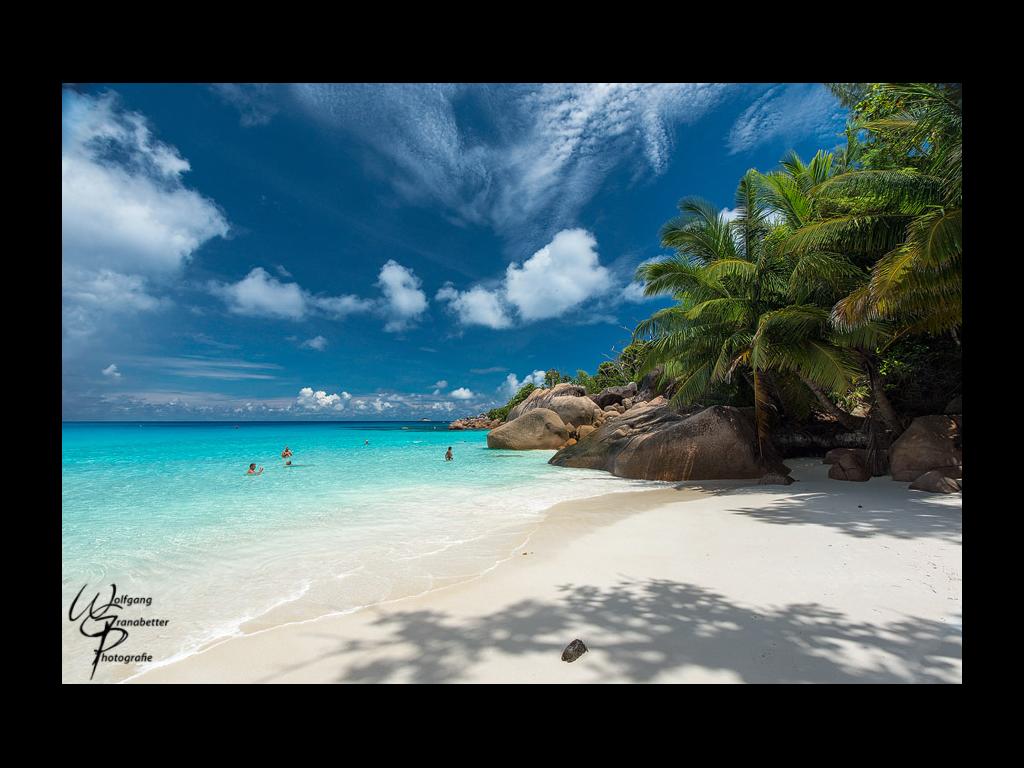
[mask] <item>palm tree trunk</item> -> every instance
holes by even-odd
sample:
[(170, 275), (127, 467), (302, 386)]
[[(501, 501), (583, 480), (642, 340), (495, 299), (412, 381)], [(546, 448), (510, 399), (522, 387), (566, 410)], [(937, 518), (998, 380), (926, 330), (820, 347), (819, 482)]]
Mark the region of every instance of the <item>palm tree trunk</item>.
[(887, 396), (884, 389), (884, 381), (873, 361), (865, 355), (863, 359), (868, 373), (875, 407), (877, 407), (878, 414), (896, 437), (903, 431), (903, 424)]
[(824, 391), (814, 382), (802, 375), (799, 377), (813, 393), (825, 412), (837, 419), (848, 430), (855, 431), (860, 427), (855, 417), (840, 408), (830, 400)]

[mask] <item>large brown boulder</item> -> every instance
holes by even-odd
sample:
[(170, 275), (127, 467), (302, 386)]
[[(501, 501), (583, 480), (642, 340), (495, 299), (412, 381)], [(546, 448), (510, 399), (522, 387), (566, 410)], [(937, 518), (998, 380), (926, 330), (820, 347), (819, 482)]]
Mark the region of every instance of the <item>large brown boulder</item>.
[(601, 420), (601, 410), (589, 397), (569, 396), (558, 396), (551, 399), (545, 407), (557, 413), (564, 422), (573, 424), (577, 426), (594, 424)]
[(833, 456), (834, 460), (831, 464), (828, 475), (829, 478), (837, 480), (861, 482), (868, 481), (872, 476), (867, 466), (863, 451), (844, 449), (829, 451)]
[(916, 417), (911, 424), (889, 448), (890, 471), (894, 480), (905, 481), (914, 481), (921, 475), (934, 469), (962, 467), (962, 451), (959, 444), (961, 422), (959, 417), (946, 415)]
[(488, 448), (518, 450), (543, 449), (557, 449), (566, 443), (572, 436), (556, 412), (542, 408), (536, 408), (490, 431), (487, 436)]
[(763, 460), (759, 454), (753, 422), (737, 409), (729, 406), (713, 406), (692, 414), (681, 414), (659, 397), (655, 401), (637, 404), (626, 413), (604, 424), (577, 444), (559, 451), (548, 461), (553, 465), (606, 470), (620, 477), (656, 480), (693, 480), (759, 478), (768, 473), (789, 474), (789, 469), (779, 461)]
[(550, 388), (534, 389), (525, 400), (510, 410), (506, 421), (511, 422), (528, 411), (537, 408), (550, 408), (550, 404), (553, 398), (566, 396), (579, 397), (586, 397), (585, 387), (569, 383), (561, 383)]
[(910, 486), (910, 490), (918, 490), (937, 493), (954, 493), (961, 491), (961, 484), (958, 479), (952, 478), (940, 470), (932, 470), (918, 477)]

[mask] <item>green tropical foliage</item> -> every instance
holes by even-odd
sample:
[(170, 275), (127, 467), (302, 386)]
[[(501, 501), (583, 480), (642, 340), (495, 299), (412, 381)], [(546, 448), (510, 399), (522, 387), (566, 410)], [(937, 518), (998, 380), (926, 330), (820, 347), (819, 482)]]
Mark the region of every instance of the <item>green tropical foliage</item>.
[(661, 366), (664, 379), (674, 381), (676, 402), (691, 404), (739, 378), (752, 390), (759, 438), (763, 446), (774, 418), (781, 412), (801, 413), (812, 405), (853, 428), (859, 423), (846, 409), (866, 387), (878, 413), (893, 432), (903, 425), (887, 391), (886, 349), (907, 337), (947, 333), (958, 342), (962, 319), (962, 259), (961, 100), (959, 84), (829, 84), (853, 112), (844, 146), (833, 152), (820, 151), (807, 163), (791, 152), (769, 174), (751, 170), (738, 183), (734, 218), (725, 218), (713, 204), (692, 197), (680, 202), (681, 215), (663, 226), (660, 242), (674, 254), (637, 270), (647, 295), (670, 294), (677, 302), (638, 325), (634, 338), (647, 340), (642, 370)]

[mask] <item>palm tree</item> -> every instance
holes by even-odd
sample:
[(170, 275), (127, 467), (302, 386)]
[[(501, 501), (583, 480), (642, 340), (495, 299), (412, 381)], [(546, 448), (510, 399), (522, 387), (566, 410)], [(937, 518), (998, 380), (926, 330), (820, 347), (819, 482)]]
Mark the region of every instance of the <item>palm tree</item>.
[(810, 166), (794, 166), (778, 178), (767, 178), (751, 170), (742, 179), (737, 189), (735, 217), (730, 221), (707, 202), (691, 197), (680, 202), (681, 216), (669, 222), (662, 230), (662, 246), (675, 248), (674, 256), (639, 267), (636, 277), (645, 284), (645, 295), (672, 294), (679, 303), (658, 312), (638, 326), (634, 336), (651, 338), (644, 368), (663, 366), (663, 376), (676, 379), (674, 401), (693, 402), (717, 382), (728, 381), (738, 371), (753, 387), (759, 447), (763, 456), (769, 444), (770, 415), (786, 388), (786, 379), (795, 375), (832, 406), (823, 393), (846, 388), (860, 370), (852, 353), (831, 340), (828, 310), (809, 302), (818, 283), (810, 281), (793, 302), (791, 288), (796, 261), (781, 248), (790, 227), (812, 214), (804, 208), (800, 186), (811, 183), (802, 176), (806, 170), (812, 180), (826, 171), (831, 159), (817, 156)]
[(800, 226), (786, 244), (792, 253), (822, 250), (838, 252), (871, 268), (864, 281), (834, 305), (833, 318), (838, 327), (849, 329), (865, 322), (883, 320), (897, 323), (901, 333), (951, 332), (955, 339), (962, 324), (962, 112), (959, 84), (880, 84), (879, 93), (887, 99), (883, 115), (855, 122), (851, 129), (868, 131), (884, 150), (882, 167), (855, 167), (821, 181), (808, 191), (821, 216)]

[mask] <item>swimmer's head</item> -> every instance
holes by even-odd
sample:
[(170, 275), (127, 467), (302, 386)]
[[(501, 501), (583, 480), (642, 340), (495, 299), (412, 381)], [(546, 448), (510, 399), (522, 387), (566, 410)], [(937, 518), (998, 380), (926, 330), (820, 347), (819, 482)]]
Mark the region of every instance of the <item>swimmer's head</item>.
[(256, 468), (256, 464), (255, 463), (251, 463), (249, 466), (250, 471), (251, 470), (253, 470)]

